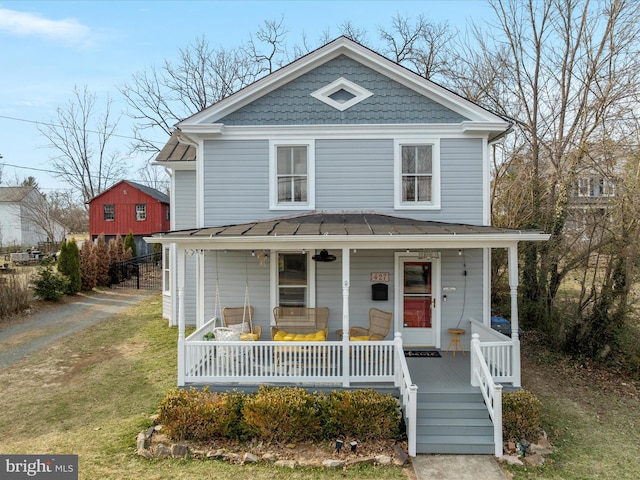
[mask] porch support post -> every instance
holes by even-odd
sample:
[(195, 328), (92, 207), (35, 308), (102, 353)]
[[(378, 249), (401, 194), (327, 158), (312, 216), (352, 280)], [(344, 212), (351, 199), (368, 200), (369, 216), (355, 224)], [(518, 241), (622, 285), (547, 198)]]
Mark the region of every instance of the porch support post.
[(513, 386), (517, 388), (521, 386), (520, 342), (518, 333), (519, 329), (518, 312), (518, 251), (517, 242), (514, 245), (508, 248), (509, 279), (511, 300), (511, 326), (512, 356), (512, 364)]
[(350, 383), (349, 373), (350, 369), (349, 340), (349, 298), (350, 276), (350, 248), (342, 248), (342, 284), (343, 306), (343, 320), (342, 324), (343, 336), (342, 334), (343, 350), (342, 360), (343, 370), (342, 374), (343, 378), (343, 387), (349, 387)]
[(186, 253), (184, 249), (180, 249), (177, 256), (178, 264), (178, 350), (177, 366), (178, 374), (178, 386), (185, 386), (185, 355), (186, 351), (185, 344), (185, 314), (184, 293), (184, 289), (186, 273), (186, 262), (185, 255)]

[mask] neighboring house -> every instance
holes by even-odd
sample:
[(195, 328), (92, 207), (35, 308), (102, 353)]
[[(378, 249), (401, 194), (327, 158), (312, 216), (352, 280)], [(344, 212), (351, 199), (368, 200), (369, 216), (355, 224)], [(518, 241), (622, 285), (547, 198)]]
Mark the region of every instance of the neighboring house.
[[(164, 247), (164, 314), (178, 329), (178, 385), (209, 384), (213, 388), (251, 387), (262, 383), (307, 385), (391, 387), (403, 401), (411, 452), (501, 454), (500, 384), (520, 387), (519, 335), (508, 337), (491, 329), (490, 255), (493, 248), (508, 249), (512, 307), (511, 327), (517, 333), (518, 241), (545, 241), (547, 234), (490, 227), (490, 144), (508, 133), (511, 123), (342, 36), (180, 123), (156, 161), (171, 171), (171, 231), (146, 239)], [(274, 306), (329, 307), (328, 341), (297, 344), (270, 341), (269, 328), (274, 325)], [(252, 324), (262, 326), (263, 336), (258, 342), (204, 342), (204, 335), (220, 324), (218, 302), (224, 307), (253, 306)], [(336, 332), (366, 324), (371, 307), (393, 313), (390, 333), (381, 341), (356, 342)], [(427, 413), (415, 407), (423, 402), (440, 406), (437, 416), (455, 418), (431, 431), (421, 432), (416, 420)], [(440, 359), (409, 358), (407, 363), (402, 349), (426, 348), (443, 352)], [(454, 337), (467, 354), (444, 352)], [(465, 424), (471, 402), (482, 417)], [(441, 414), (443, 408), (460, 409), (459, 415)], [(185, 339), (186, 324), (198, 329)], [(482, 433), (467, 433), (484, 422)], [(488, 421), (487, 408), (496, 421)]]
[(65, 236), (65, 227), (48, 216), (48, 205), (43, 195), (34, 186), (23, 186), (19, 187), (0, 187), (0, 247), (36, 248), (39, 243), (46, 243), (55, 244), (61, 242)]
[(89, 201), (89, 233), (92, 240), (104, 233), (106, 242), (120, 234), (123, 240), (128, 233), (133, 231), (138, 256), (150, 254), (153, 246), (143, 241), (143, 237), (155, 233), (170, 230), (170, 201), (167, 195), (155, 189), (127, 180), (122, 180)]
[(607, 216), (611, 202), (615, 199), (617, 190), (615, 174), (607, 175), (594, 169), (582, 172), (577, 178), (569, 199), (569, 215), (567, 219), (567, 224), (570, 230), (574, 232), (577, 237), (586, 240), (592, 237), (596, 232), (601, 233), (607, 224)]

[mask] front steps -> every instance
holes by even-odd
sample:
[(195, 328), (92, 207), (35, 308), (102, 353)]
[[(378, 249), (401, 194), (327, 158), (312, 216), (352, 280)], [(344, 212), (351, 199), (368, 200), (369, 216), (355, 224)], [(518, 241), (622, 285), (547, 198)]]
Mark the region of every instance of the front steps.
[(418, 392), (417, 415), (417, 438), (416, 447), (417, 453), (428, 454), (494, 454), (494, 448), (493, 425), (491, 421), (481, 393), (477, 391), (459, 393)]

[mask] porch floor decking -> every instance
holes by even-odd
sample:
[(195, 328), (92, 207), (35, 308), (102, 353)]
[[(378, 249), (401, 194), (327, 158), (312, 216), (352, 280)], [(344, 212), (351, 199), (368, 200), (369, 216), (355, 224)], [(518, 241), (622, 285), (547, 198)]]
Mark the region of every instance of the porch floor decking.
[(440, 350), (442, 357), (411, 357), (406, 359), (412, 382), (419, 387), (419, 393), (432, 392), (463, 393), (479, 392), (479, 388), (471, 386), (470, 381), (470, 357), (467, 351), (463, 356), (459, 350), (456, 355)]

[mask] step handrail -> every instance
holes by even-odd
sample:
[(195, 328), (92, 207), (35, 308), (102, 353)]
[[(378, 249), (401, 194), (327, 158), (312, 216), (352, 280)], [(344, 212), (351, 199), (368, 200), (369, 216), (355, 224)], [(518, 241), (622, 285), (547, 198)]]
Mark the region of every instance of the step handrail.
[(489, 368), (480, 348), (480, 342), (478, 333), (473, 333), (470, 347), (471, 353), (471, 385), (479, 387), (483, 396), (490, 417), (493, 423), (494, 429), (494, 452), (496, 457), (502, 457), (503, 453), (502, 418), (502, 385), (495, 383), (490, 372)]
[(404, 406), (404, 413), (407, 432), (407, 439), (408, 455), (415, 458), (417, 451), (417, 402), (418, 386), (412, 382), (409, 370), (404, 353), (401, 333), (396, 332), (394, 337), (395, 349), (395, 355), (397, 362), (395, 386), (399, 388), (403, 406)]

